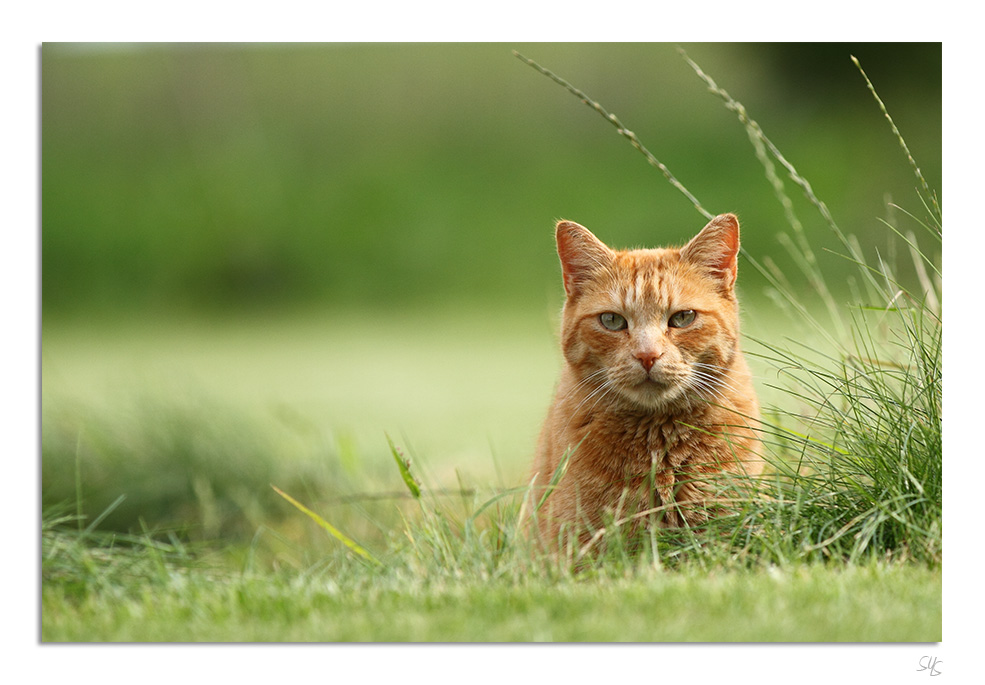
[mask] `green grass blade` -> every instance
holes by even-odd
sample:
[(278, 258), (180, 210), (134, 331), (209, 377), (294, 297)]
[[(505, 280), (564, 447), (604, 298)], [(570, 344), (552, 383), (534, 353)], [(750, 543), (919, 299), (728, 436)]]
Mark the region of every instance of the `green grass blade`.
[(275, 486), (270, 484), (274, 491), (311, 519), (317, 524), (355, 553), (361, 557), (377, 565), (383, 566), (381, 562), (364, 548), (329, 523), (317, 514), (303, 505), (292, 497)]
[(523, 493), (527, 490), (527, 486), (520, 486), (501, 491), (479, 506), (473, 514), (469, 517), (471, 521), (477, 520), (480, 515), (491, 506), (502, 499), (522, 493)]
[(922, 188), (925, 195), (933, 204), (936, 217), (942, 217), (940, 206), (935, 193), (932, 192), (919, 167), (913, 157), (903, 137), (889, 113), (884, 103), (856, 57), (851, 55), (852, 61), (862, 76), (869, 90), (876, 101), (879, 108), (887, 120), (914, 173)]
[(396, 462), (402, 478), (404, 482), (407, 486), (412, 496), (416, 499), (420, 499), (421, 495), (420, 485), (414, 477), (410, 470), (410, 462), (395, 445), (389, 435), (386, 435), (387, 440), (392, 454)]
[(126, 498), (126, 494), (121, 494), (100, 514), (86, 527), (82, 534), (84, 536), (88, 535), (97, 528), (97, 526), (117, 508)]
[(576, 445), (566, 450), (562, 456), (547, 486), (540, 497), (534, 510), (536, 512), (541, 509), (549, 496), (557, 486), (561, 479), (566, 473), (571, 459), (576, 450), (581, 446), (581, 441)]

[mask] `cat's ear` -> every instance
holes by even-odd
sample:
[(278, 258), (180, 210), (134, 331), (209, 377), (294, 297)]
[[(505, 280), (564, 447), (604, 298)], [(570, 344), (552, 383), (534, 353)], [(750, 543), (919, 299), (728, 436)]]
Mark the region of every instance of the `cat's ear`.
[(721, 282), (726, 292), (733, 288), (737, 275), (737, 255), (739, 248), (739, 225), (737, 217), (732, 214), (723, 214), (713, 218), (690, 242), (681, 249), (681, 259), (696, 265), (707, 271)]
[(587, 229), (576, 223), (562, 220), (557, 223), (556, 230), (557, 251), (561, 262), (564, 287), (567, 297), (578, 293), (582, 284), (590, 277), (591, 273), (600, 267), (611, 263), (613, 256), (612, 250), (599, 240)]

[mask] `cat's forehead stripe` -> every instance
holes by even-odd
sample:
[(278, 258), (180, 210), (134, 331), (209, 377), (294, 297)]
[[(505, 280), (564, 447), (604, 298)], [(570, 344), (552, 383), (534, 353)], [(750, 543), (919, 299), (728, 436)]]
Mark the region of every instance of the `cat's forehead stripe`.
[(620, 303), (626, 309), (647, 305), (667, 306), (670, 299), (669, 285), (665, 277), (671, 264), (677, 261), (676, 251), (654, 249), (618, 253), (616, 264), (618, 275), (612, 292), (613, 300)]

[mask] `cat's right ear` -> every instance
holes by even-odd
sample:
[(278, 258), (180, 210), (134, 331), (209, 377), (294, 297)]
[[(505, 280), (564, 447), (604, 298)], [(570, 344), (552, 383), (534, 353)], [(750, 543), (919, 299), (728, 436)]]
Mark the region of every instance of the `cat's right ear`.
[(578, 294), (583, 283), (600, 267), (604, 267), (611, 263), (613, 256), (612, 250), (599, 240), (586, 228), (576, 223), (562, 220), (557, 223), (556, 232), (557, 251), (561, 262), (564, 287), (568, 297)]

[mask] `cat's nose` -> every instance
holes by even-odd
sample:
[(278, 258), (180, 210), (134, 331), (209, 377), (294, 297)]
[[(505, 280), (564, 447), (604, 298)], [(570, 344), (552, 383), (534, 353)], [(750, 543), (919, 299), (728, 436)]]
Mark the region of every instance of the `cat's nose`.
[(654, 350), (648, 350), (650, 351), (639, 352), (635, 354), (635, 356), (647, 372), (649, 372), (661, 354)]

